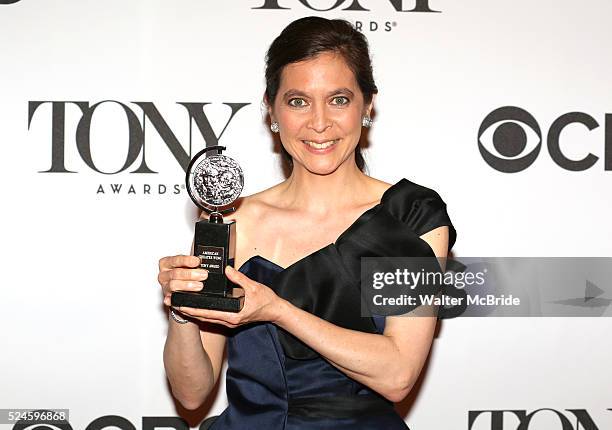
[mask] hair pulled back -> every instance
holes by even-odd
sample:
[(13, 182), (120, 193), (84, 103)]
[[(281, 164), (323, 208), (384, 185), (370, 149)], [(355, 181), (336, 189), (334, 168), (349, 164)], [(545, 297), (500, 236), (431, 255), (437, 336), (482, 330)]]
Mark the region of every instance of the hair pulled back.
[[(290, 23), (271, 44), (266, 55), (266, 66), (265, 73), (266, 87), (265, 94), (268, 105), (273, 106), (279, 89), (282, 72), (285, 66), (289, 64), (310, 59), (326, 52), (334, 52), (341, 55), (348, 66), (353, 72), (364, 99), (366, 105), (370, 103), (374, 94), (378, 92), (374, 79), (367, 39), (346, 20), (325, 18), (312, 16), (299, 19)], [(358, 144), (355, 150), (355, 158), (358, 168), (363, 171), (366, 166)], [(291, 155), (281, 146), (282, 154), (291, 166)]]

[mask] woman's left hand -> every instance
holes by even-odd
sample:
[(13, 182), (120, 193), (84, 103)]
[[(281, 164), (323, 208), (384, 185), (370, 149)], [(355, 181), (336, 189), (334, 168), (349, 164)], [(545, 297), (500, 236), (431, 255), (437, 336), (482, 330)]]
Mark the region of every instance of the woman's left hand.
[[(202, 321), (224, 325), (233, 328), (244, 324), (261, 321), (272, 322), (276, 322), (280, 314), (281, 305), (284, 300), (277, 296), (274, 291), (267, 286), (251, 279), (246, 275), (230, 266), (226, 266), (225, 273), (228, 279), (240, 287), (244, 290), (244, 305), (240, 312), (228, 312), (180, 306), (174, 309), (189, 317)], [(204, 291), (207, 289), (204, 281)]]

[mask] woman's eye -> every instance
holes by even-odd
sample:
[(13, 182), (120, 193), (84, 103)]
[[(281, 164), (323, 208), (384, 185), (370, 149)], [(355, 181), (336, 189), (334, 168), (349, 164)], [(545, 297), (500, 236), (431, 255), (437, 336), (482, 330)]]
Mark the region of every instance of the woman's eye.
[(337, 105), (345, 105), (349, 103), (349, 99), (347, 97), (343, 96), (337, 96), (332, 99), (332, 104)]
[(289, 100), (288, 104), (291, 106), (296, 107), (303, 107), (306, 105), (306, 101), (304, 99), (300, 98), (294, 98), (290, 100)]

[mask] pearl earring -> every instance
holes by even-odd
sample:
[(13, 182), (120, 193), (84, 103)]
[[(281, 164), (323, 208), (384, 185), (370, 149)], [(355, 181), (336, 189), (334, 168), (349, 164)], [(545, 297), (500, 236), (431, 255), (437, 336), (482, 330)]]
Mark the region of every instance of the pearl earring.
[(274, 133), (278, 133), (279, 131), (279, 126), (278, 122), (274, 121), (273, 121), (270, 126), (271, 131)]
[(370, 116), (365, 115), (362, 119), (362, 126), (368, 128), (372, 127), (373, 121)]

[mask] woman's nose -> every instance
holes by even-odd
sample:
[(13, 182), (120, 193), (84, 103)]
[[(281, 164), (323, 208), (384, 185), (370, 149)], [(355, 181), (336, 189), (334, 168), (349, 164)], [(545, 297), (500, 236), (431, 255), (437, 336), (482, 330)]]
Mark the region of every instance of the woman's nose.
[(309, 128), (310, 128), (318, 133), (323, 133), (326, 129), (331, 127), (332, 123), (331, 119), (329, 116), (325, 105), (315, 105), (311, 111), (311, 117), (309, 123)]

